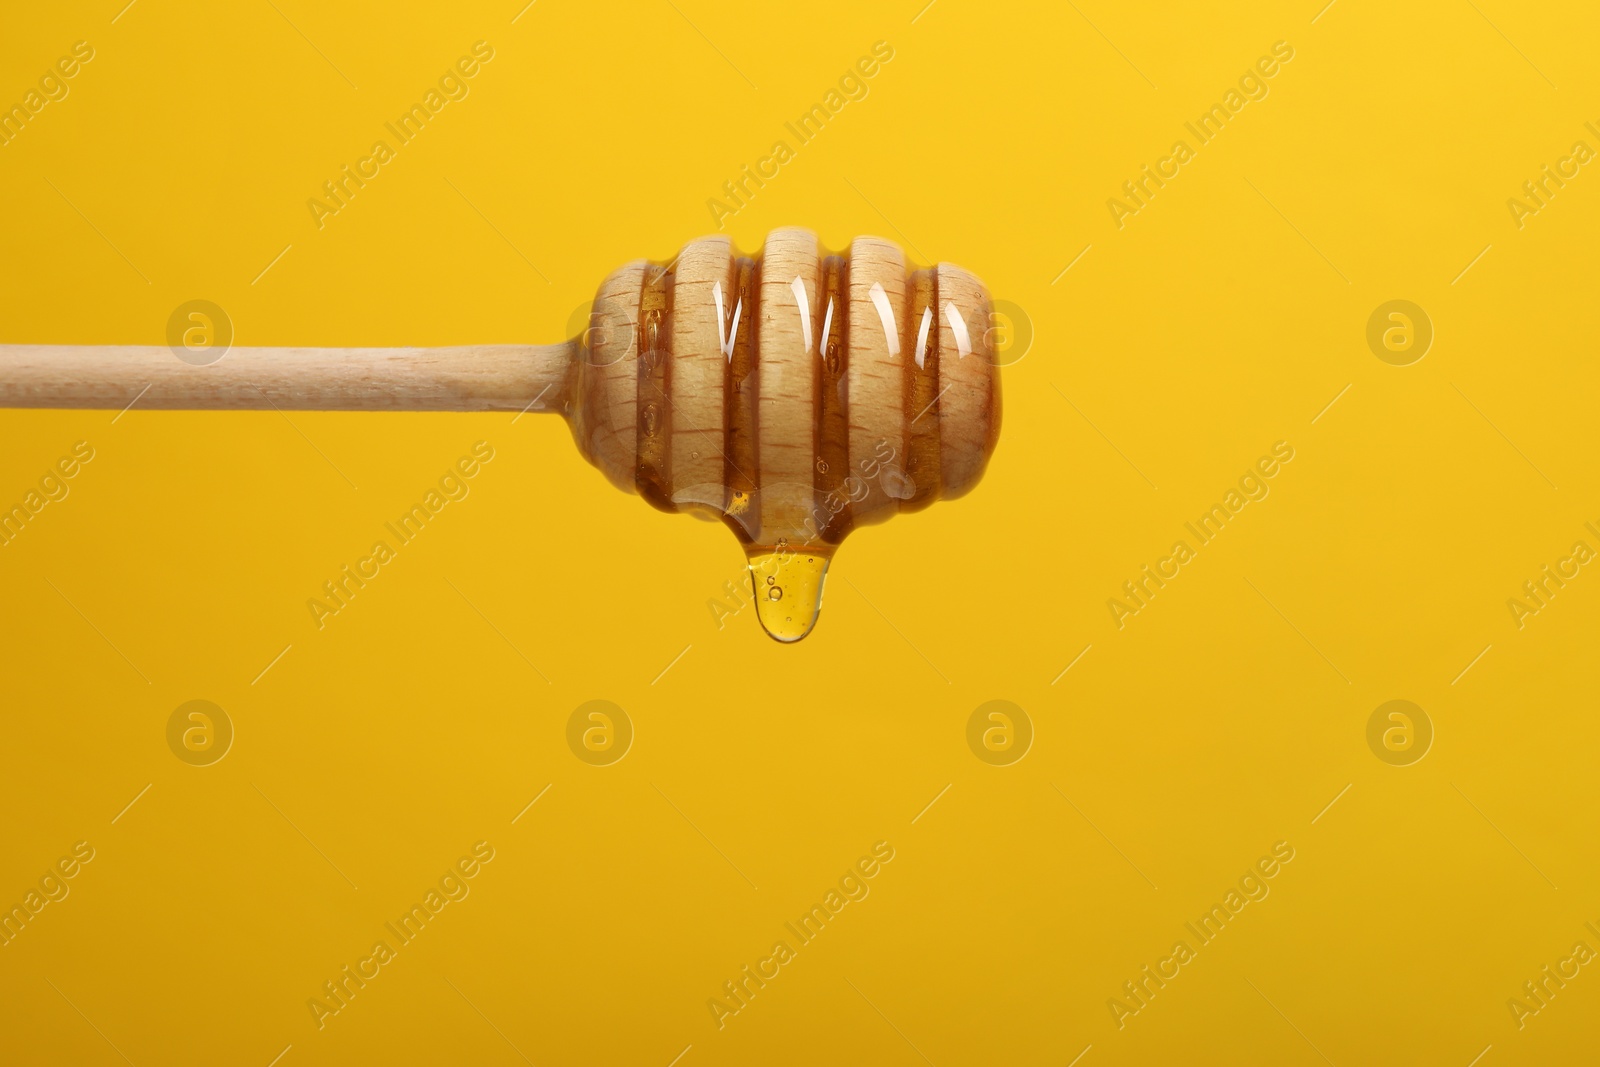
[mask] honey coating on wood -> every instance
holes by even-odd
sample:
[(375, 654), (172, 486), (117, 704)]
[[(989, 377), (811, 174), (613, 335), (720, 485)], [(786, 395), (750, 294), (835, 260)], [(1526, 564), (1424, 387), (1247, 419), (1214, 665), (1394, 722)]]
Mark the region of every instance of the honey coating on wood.
[[(741, 312), (737, 329), (732, 338), (733, 349), (728, 361), (725, 397), (726, 441), (724, 451), (724, 480), (727, 490), (727, 505), (722, 516), (738, 536), (743, 532), (758, 490), (757, 421), (758, 378), (755, 372), (759, 338), (756, 315)], [(734, 307), (748, 309), (760, 278), (758, 261), (741, 257), (735, 263)]]
[(939, 309), (936, 270), (917, 270), (912, 277), (911, 310), (906, 326), (912, 358), (905, 377), (905, 408), (908, 413), (906, 472), (913, 488), (912, 496), (900, 503), (899, 511), (919, 510), (933, 502), (939, 490), (940, 441), (937, 407), (939, 400), (940, 331), (934, 328)]
[(842, 253), (822, 249), (809, 231), (788, 228), (771, 233), (761, 255), (741, 256), (723, 236), (691, 242), (672, 262), (628, 264), (602, 285), (571, 381), (578, 401), (568, 415), (583, 454), (619, 485), (630, 486), (661, 510), (687, 512), (726, 523), (746, 550), (758, 616), (769, 635), (786, 642), (802, 639), (816, 623), (824, 579), (835, 549), (854, 528), (967, 492), (980, 477), (997, 440), (1000, 412), (998, 372), (989, 346), (989, 295), (972, 275), (949, 264), (913, 269), (893, 242), (861, 237)]
[[(820, 500), (840, 492), (849, 469), (848, 446), (848, 426), (846, 413), (848, 340), (849, 315), (836, 312), (825, 324), (827, 332), (819, 337), (820, 359), (817, 376), (817, 407), (818, 415), (817, 452), (813, 485)], [(848, 258), (830, 254), (823, 260), (823, 304), (838, 309), (848, 305)], [(822, 526), (822, 541), (833, 544), (839, 543), (850, 530), (850, 513), (847, 505), (825, 520)]]
[(637, 401), (635, 485), (639, 493), (656, 507), (673, 511), (670, 488), (669, 446), (672, 421), (669, 400), (670, 348), (668, 341), (673, 279), (670, 271), (652, 266), (646, 268), (638, 309)]

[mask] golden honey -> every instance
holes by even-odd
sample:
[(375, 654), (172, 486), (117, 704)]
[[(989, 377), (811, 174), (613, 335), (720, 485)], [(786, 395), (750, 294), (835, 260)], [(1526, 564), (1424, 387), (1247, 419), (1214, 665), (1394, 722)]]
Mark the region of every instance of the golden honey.
[(815, 625), (820, 613), (824, 581), (832, 553), (813, 547), (794, 549), (785, 547), (769, 550), (749, 550), (749, 572), (758, 618), (766, 632), (779, 642), (790, 643), (804, 638)]

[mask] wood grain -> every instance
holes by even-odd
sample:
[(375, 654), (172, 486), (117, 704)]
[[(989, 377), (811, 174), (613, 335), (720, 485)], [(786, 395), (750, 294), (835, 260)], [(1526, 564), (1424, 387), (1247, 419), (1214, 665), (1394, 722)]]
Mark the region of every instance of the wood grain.
[(198, 367), (179, 359), (169, 348), (156, 346), (86, 346), (0, 345), (0, 408), (122, 408), (135, 401), (145, 409), (253, 409), (383, 411), (519, 411), (533, 403), (540, 410), (565, 412), (571, 393), (576, 342), (548, 346), (490, 345), (431, 348), (231, 348), (215, 363)]

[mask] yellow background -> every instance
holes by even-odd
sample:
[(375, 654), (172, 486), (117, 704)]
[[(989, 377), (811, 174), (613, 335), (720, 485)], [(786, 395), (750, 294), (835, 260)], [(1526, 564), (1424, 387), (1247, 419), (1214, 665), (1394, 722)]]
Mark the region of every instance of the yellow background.
[[(1593, 781), (1600, 581), (1588, 567), (1519, 631), (1505, 603), (1600, 521), (1593, 412), (1600, 179), (1586, 168), (1519, 230), (1505, 203), (1600, 121), (1595, 14), (1585, 5), (1470, 2), (1185, 5), (902, 3), (815, 7), (715, 0), (344, 5), (102, 1), (8, 10), (0, 40), (0, 103), (18, 99), (80, 38), (97, 54), (0, 158), (2, 342), (162, 344), (171, 310), (198, 297), (225, 307), (243, 344), (394, 345), (557, 341), (608, 270), (710, 231), (709, 199), (882, 39), (895, 57), (726, 227), (746, 251), (775, 225), (809, 225), (832, 247), (873, 232), (970, 269), (1032, 317), (1036, 343), (1004, 376), (1005, 428), (985, 481), (966, 499), (856, 533), (836, 557), (819, 628), (796, 648), (769, 641), (747, 609), (718, 630), (707, 602), (743, 575), (740, 548), (720, 527), (658, 513), (607, 485), (550, 416), (28, 412), (0, 414), (0, 503), (9, 508), (79, 439), (97, 455), (0, 556), (5, 601), (1, 901), (16, 901), (79, 839), (98, 854), (0, 957), (0, 1060), (10, 1063), (671, 1063), (994, 1063), (1555, 1064), (1593, 1062), (1600, 977), (1590, 965), (1519, 1031), (1505, 1003), (1600, 923)], [(497, 451), (470, 489), (320, 632), (305, 603), (479, 439)], [(496, 50), (470, 89), (320, 231), (304, 205), (480, 38)], [(480, 839), (497, 849), (470, 889), (319, 1032), (306, 1003)], [(1279, 439), (1297, 450), (1270, 488), (1120, 631), (1105, 605)], [(897, 854), (814, 943), (719, 1031), (706, 1005), (879, 839)], [(1106, 1005), (1279, 840), (1296, 850), (1270, 887), (1120, 1031)], [(1281, 39), (1295, 58), (1121, 230), (1105, 205)], [(563, 739), (571, 710), (597, 697), (625, 707), (637, 736), (621, 763), (587, 767)], [(191, 698), (217, 702), (238, 732), (222, 762), (192, 768), (167, 749), (167, 717)], [(1400, 297), (1426, 309), (1437, 338), (1414, 366), (1380, 363), (1364, 341), (1371, 310)], [(1037, 735), (1020, 763), (986, 766), (966, 747), (967, 716), (993, 698), (1024, 707)], [(1390, 698), (1418, 703), (1437, 733), (1421, 763), (1389, 767), (1366, 746), (1367, 717)]]

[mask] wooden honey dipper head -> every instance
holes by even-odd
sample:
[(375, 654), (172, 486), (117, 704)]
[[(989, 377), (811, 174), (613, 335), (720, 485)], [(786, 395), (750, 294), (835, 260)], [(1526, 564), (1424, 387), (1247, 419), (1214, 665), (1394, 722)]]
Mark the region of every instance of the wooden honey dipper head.
[(991, 308), (988, 293), (972, 274), (950, 264), (911, 270), (897, 244), (877, 238), (859, 237), (843, 253), (830, 253), (805, 229), (774, 230), (757, 256), (742, 256), (724, 235), (692, 241), (668, 264), (634, 261), (608, 276), (595, 298), (589, 329), (581, 336), (564, 407), (580, 451), (618, 486), (667, 511), (685, 511), (724, 520), (746, 548), (758, 615), (766, 631), (782, 642), (799, 640), (815, 625), (825, 571), (834, 549), (852, 529), (966, 493), (976, 484), (998, 439), (1001, 391), (990, 339)]
[(911, 271), (895, 243), (858, 237), (845, 253), (829, 253), (804, 229), (772, 232), (760, 256), (742, 257), (723, 236), (692, 241), (670, 264), (636, 261), (617, 270), (600, 286), (587, 331), (564, 344), (357, 349), (209, 346), (215, 323), (173, 312), (165, 346), (0, 345), (0, 407), (332, 410), (559, 411), (568, 419), (581, 452), (623, 490), (638, 492), (658, 508), (723, 519), (746, 547), (759, 619), (781, 641), (799, 640), (814, 626), (831, 552), (852, 529), (967, 492), (979, 479), (997, 440), (1001, 408), (988, 294), (973, 275), (947, 264)]

